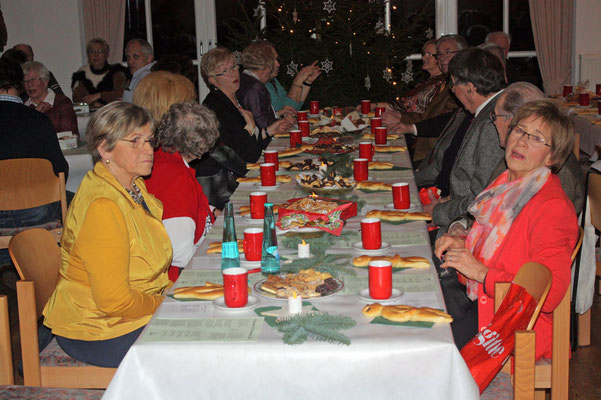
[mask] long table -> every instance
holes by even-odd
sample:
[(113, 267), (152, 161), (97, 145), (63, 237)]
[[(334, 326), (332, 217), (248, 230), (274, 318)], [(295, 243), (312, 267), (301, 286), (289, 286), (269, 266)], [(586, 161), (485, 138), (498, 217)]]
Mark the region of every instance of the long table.
[[(267, 324), (254, 310), (241, 312), (221, 311), (208, 302), (183, 302), (167, 297), (143, 333), (127, 354), (105, 394), (104, 399), (193, 399), (257, 398), (268, 399), (299, 398), (359, 399), (372, 398), (453, 399), (479, 399), (478, 389), (453, 341), (449, 324), (436, 324), (431, 327), (382, 325), (373, 323), (361, 313), (363, 305), (356, 294), (359, 289), (367, 288), (367, 271), (351, 267), (350, 261), (338, 276), (345, 284), (344, 290), (335, 296), (309, 302), (320, 311), (348, 316), (356, 321), (356, 326), (343, 332), (351, 341), (348, 346), (310, 340), (298, 345), (284, 345), (281, 333)], [(444, 302), (432, 262), (429, 269), (408, 269), (394, 274), (394, 286), (404, 291), (404, 296), (396, 303), (444, 309)], [(399, 225), (383, 224), (383, 240), (391, 243), (392, 247), (386, 254), (391, 255), (432, 257), (426, 226), (423, 221)], [(208, 242), (221, 240), (223, 221), (219, 218), (175, 286), (186, 286), (221, 280), (219, 255), (206, 255)], [(356, 256), (361, 255), (351, 248), (352, 243), (359, 240), (360, 218), (371, 209), (381, 209), (393, 200), (390, 192), (368, 194), (355, 190), (347, 196), (356, 196), (363, 205), (358, 215), (348, 220), (341, 237), (327, 252), (333, 254)], [(378, 181), (393, 182), (404, 181), (410, 183), (413, 204), (419, 204), (408, 151), (388, 154), (376, 153), (375, 160), (392, 162), (402, 170), (369, 173)], [(307, 195), (293, 181), (268, 192), (268, 200), (278, 204), (288, 199)], [(232, 198), (235, 210), (249, 202), (249, 193), (259, 189), (252, 184), (241, 184)], [(296, 249), (286, 247), (286, 236), (279, 236), (279, 252), (284, 259), (296, 259)], [(237, 215), (235, 219), (238, 239), (246, 227), (258, 226)], [(260, 303), (256, 310), (271, 306), (283, 306), (285, 302), (259, 297)], [(272, 141), (270, 149), (284, 149), (288, 142), (287, 138)], [(251, 285), (263, 277), (258, 274), (249, 275)], [(318, 157), (301, 153), (295, 160)], [(404, 139), (400, 138), (393, 144), (404, 145)]]

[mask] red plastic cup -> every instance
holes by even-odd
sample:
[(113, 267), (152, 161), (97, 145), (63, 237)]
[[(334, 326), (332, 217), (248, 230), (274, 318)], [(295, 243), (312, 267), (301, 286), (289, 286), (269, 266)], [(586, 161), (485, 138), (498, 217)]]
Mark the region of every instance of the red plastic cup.
[(267, 201), (267, 192), (251, 192), (249, 198), (250, 196), (250, 214), (252, 219), (264, 219), (264, 205)]
[(386, 145), (387, 143), (387, 127), (384, 126), (380, 126), (375, 128), (375, 144), (378, 145)]
[(275, 169), (275, 164), (271, 163), (264, 163), (260, 165), (261, 185), (264, 186), (275, 186), (276, 182)]
[(262, 228), (248, 228), (244, 230), (244, 237), (243, 244), (244, 254), (247, 261), (260, 261), (262, 254), (263, 230)]
[(596, 96), (601, 96), (601, 84), (596, 84), (596, 91), (595, 89)]
[(579, 105), (582, 106), (589, 106), (590, 104), (590, 98), (589, 93), (581, 93), (579, 96)]
[(306, 111), (298, 111), (297, 114), (297, 121), (308, 121), (308, 111), (304, 110)]
[(371, 131), (372, 135), (375, 135), (375, 129), (382, 126), (382, 119), (379, 117), (374, 117), (376, 118), (371, 118)]
[(361, 236), (362, 240), (363, 248), (367, 250), (375, 250), (380, 249), (382, 244), (381, 227), (381, 223), (379, 218), (365, 218), (361, 220)]
[(293, 148), (297, 146), (295, 145), (301, 145), (302, 143), (302, 131), (300, 130), (291, 130), (290, 133), (290, 147)]
[(369, 262), (368, 266), (369, 282), (369, 293), (371, 298), (376, 299), (387, 299), (391, 297), (392, 291), (392, 265), (391, 261), (377, 260)]
[(572, 94), (573, 90), (573, 86), (571, 85), (564, 85), (563, 87), (563, 91), (562, 96), (565, 97), (566, 97)]
[(343, 115), (342, 108), (338, 107), (335, 107), (334, 106), (332, 115), (335, 116), (341, 116)]
[(373, 156), (375, 153), (375, 149), (371, 141), (363, 141), (359, 143), (359, 157), (362, 159), (367, 159), (369, 163), (370, 162), (373, 161)]
[(368, 178), (368, 159), (366, 158), (358, 158), (353, 160), (354, 166), (354, 177), (355, 181), (366, 181)]
[(264, 159), (265, 163), (273, 163), (275, 166), (275, 170), (277, 171), (279, 170), (278, 151), (274, 150), (265, 150), (264, 153)]
[(381, 117), (384, 112), (385, 112), (386, 108), (385, 107), (377, 106), (375, 110), (375, 117)]
[(313, 115), (318, 115), (319, 113), (319, 101), (310, 101), (310, 114)]
[(411, 200), (410, 202), (410, 198), (409, 183), (392, 183), (393, 204), (395, 209), (406, 209), (410, 208)]
[(371, 109), (371, 101), (369, 100), (361, 100), (361, 114), (362, 114), (366, 115), (370, 113)]
[(310, 135), (310, 130), (309, 121), (298, 121), (299, 129), (301, 130), (302, 136), (303, 137), (309, 137)]
[(248, 301), (248, 271), (244, 268), (237, 267), (235, 268), (229, 268), (222, 271), (223, 276), (224, 298), (226, 306), (230, 308), (237, 308), (244, 307)]
[(597, 105), (598, 107), (598, 114), (601, 115), (601, 100), (600, 100)]

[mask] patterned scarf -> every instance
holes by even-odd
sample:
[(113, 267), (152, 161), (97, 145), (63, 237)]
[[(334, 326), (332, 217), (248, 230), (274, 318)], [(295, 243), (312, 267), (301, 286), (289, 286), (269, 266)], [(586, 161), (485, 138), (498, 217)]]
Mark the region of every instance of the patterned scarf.
[[(467, 237), (466, 246), (478, 260), (485, 265), (489, 264), (497, 250), (501, 245), (510, 229), (513, 222), (522, 209), (546, 182), (550, 174), (549, 168), (541, 167), (522, 178), (508, 182), (508, 170), (501, 174), (490, 186), (477, 196), (474, 202), (469, 206), (468, 210), (475, 218), (475, 222)], [(472, 280), (467, 281), (467, 293), (469, 298), (473, 300), (477, 299), (478, 283)]]

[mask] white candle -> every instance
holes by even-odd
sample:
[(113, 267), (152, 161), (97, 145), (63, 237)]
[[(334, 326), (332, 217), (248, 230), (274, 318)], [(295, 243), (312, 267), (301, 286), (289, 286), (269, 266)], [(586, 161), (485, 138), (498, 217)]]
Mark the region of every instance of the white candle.
[(303, 305), (302, 304), (302, 297), (297, 295), (295, 291), (292, 296), (288, 297), (288, 312), (290, 315), (294, 315), (302, 312)]
[(311, 257), (310, 250), (310, 244), (306, 243), (303, 239), (302, 243), (298, 244), (298, 258), (309, 258)]
[(327, 164), (323, 162), (322, 162), (320, 166), (319, 167), (319, 172), (323, 174), (325, 176), (327, 172)]

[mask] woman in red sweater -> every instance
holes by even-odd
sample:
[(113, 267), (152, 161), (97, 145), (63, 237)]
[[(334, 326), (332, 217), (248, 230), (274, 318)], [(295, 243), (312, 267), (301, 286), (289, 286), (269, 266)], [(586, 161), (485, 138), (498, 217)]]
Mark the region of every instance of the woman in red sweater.
[(511, 281), (521, 266), (527, 262), (537, 262), (546, 266), (552, 273), (553, 279), (550, 291), (534, 328), (536, 332), (536, 358), (550, 357), (552, 340), (552, 312), (560, 303), (568, 287), (571, 277), (571, 254), (578, 238), (578, 226), (574, 208), (562, 189), (556, 174), (572, 150), (574, 141), (574, 129), (568, 117), (560, 112), (555, 104), (547, 100), (537, 100), (525, 104), (519, 109), (511, 123), (505, 153), (508, 169), (477, 197), (468, 210), (476, 219), (467, 237), (445, 235), (437, 241), (435, 253), (439, 258), (444, 256), (443, 268), (452, 267), (468, 278), (467, 289), (468, 297), (477, 303), (478, 329), (482, 329), (491, 322), (494, 311), (494, 283)]

